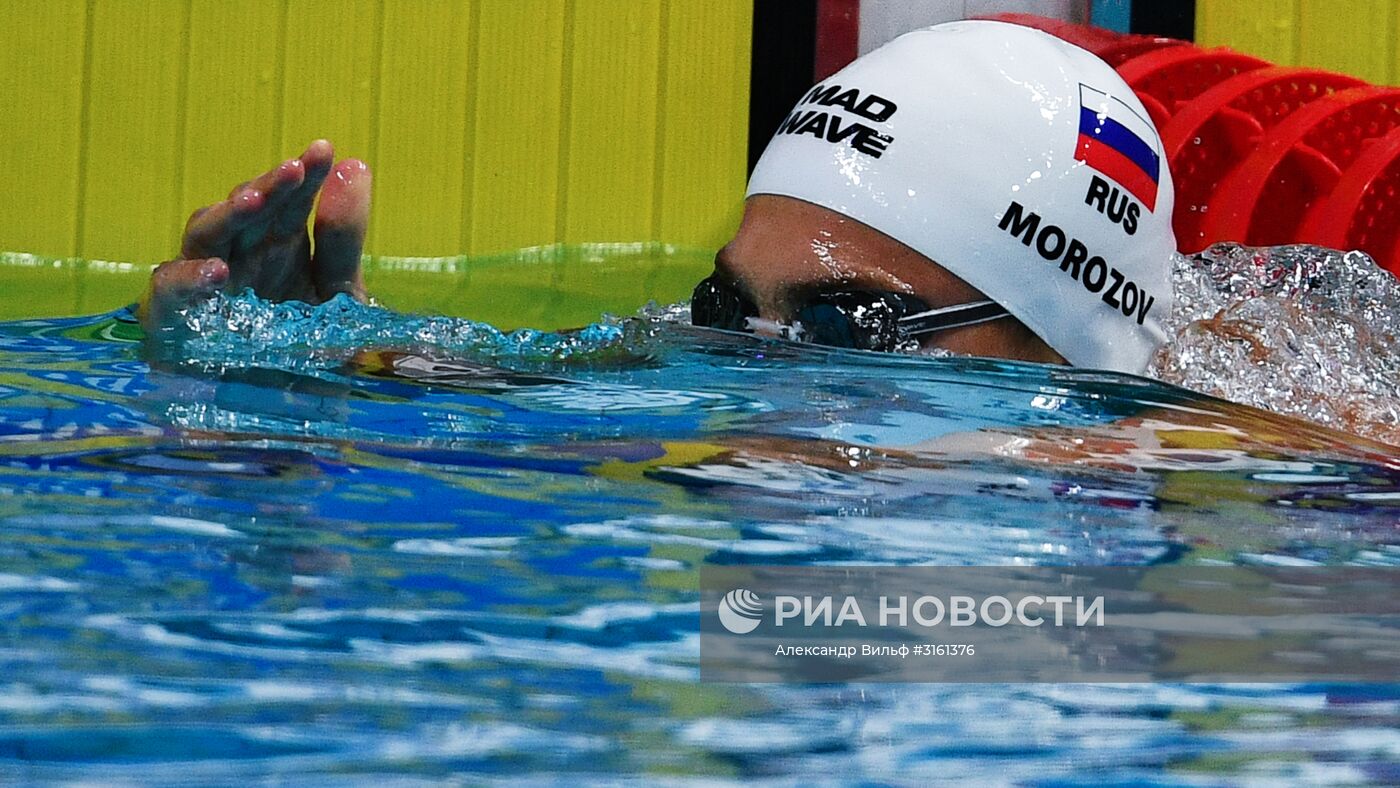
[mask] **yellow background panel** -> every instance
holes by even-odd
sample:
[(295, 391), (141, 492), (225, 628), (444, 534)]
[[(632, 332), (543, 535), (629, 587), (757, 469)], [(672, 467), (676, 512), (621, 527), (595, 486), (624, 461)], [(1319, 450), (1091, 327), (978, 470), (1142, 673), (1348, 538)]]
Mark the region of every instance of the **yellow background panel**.
[(5, 196), (0, 212), (0, 250), (21, 250), (59, 257), (76, 254), (86, 34), (86, 4), (81, 0), (27, 3), (23, 23), (0, 24), (0, 115), (5, 120), (0, 141), (0, 188)]
[(480, 254), (541, 244), (541, 228), (546, 228), (551, 241), (558, 222), (558, 180), (561, 137), (561, 102), (545, 99), (559, 92), (563, 74), (565, 9), (564, 0), (523, 0), (517, 3), (483, 3), (478, 20), (478, 65), (473, 92), (476, 99), (473, 120), (472, 215), (467, 253)]
[(287, 10), (282, 97), (282, 124), (279, 156), (288, 157), (302, 151), (308, 143), (318, 138), (332, 139), (339, 157), (371, 158), (376, 110), (382, 4), (376, 0), (290, 0)]
[(158, 262), (175, 252), (183, 218), (193, 206), (184, 207), (179, 195), (182, 172), (182, 133), (185, 110), (184, 82), (188, 51), (188, 5), (161, 0), (127, 0), (123, 2), (97, 2), (92, 5), (89, 77), (86, 84), (84, 143), (85, 168), (77, 253), (86, 258), (114, 257)]
[(439, 2), (417, 3), (387, 3), (384, 8), (381, 71), (386, 77), (381, 83), (376, 144), (371, 165), (375, 171), (375, 194), (371, 224), (377, 225), (376, 245), (403, 255), (452, 255), (463, 250), (462, 223), (465, 201), (464, 174), (468, 155), (466, 125), (468, 100), (471, 14), (465, 5)]
[(1394, 37), (1387, 32), (1394, 30), (1396, 12), (1394, 0), (1301, 0), (1299, 35), (1299, 62), (1331, 70), (1345, 72), (1379, 84), (1389, 84), (1396, 81), (1393, 69), (1395, 54)]
[(232, 187), (280, 159), (281, 63), (285, 5), (278, 3), (231, 3), (226, 0), (190, 0), (189, 58), (184, 119), (183, 178), (179, 204), (186, 212), (225, 197)]
[(1198, 0), (1196, 11), (1196, 43), (1207, 46), (1226, 46), (1267, 59), (1280, 65), (1301, 65), (1348, 73), (1378, 84), (1400, 84), (1400, 65), (1395, 38), (1400, 32), (1400, 13), (1394, 0)]
[(1196, 11), (1196, 42), (1209, 46), (1225, 45), (1279, 64), (1288, 65), (1296, 63), (1298, 42), (1297, 27), (1299, 22), (1297, 2), (1278, 2), (1274, 0), (1199, 0)]
[[(0, 31), (0, 107), (8, 121), (0, 162), (7, 194), (23, 196), (0, 210), (0, 251), (137, 263), (135, 267), (76, 264), (33, 266), (5, 282), (62, 281), (70, 291), (54, 298), (95, 309), (139, 289), (119, 282), (174, 254), (187, 215), (323, 136), (335, 142), (338, 154), (366, 159), (375, 171), (375, 198), (366, 252), (378, 256), (487, 256), (554, 244), (643, 243), (715, 250), (737, 222), (745, 175), (751, 0), (165, 0), (15, 0)], [(550, 262), (520, 269), (536, 285), (646, 295), (650, 287), (674, 288), (665, 257), (621, 283), (616, 265), (589, 274)]]
[(638, 232), (649, 235), (652, 225), (658, 107), (658, 71), (661, 42), (662, 3), (623, 0), (575, 0), (566, 30), (566, 151), (561, 164), (562, 198), (560, 240), (566, 243), (638, 240)]
[[(734, 103), (729, 94), (749, 78), (751, 39), (751, 5), (736, 3), (674, 3), (668, 6), (661, 107), (665, 121), (659, 125), (657, 200), (654, 236), (674, 243), (704, 246), (719, 237), (727, 237), (737, 227), (741, 204), (734, 197), (745, 189), (746, 148), (732, 145), (731, 140), (747, 138), (748, 106)], [(729, 206), (729, 211), (715, 212), (716, 205)]]

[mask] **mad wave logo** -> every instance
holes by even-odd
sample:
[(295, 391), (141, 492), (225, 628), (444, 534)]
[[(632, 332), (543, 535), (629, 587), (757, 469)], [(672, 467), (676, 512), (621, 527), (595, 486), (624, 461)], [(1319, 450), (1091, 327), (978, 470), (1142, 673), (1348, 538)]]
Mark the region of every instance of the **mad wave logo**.
[(736, 634), (746, 634), (754, 630), (759, 625), (762, 615), (761, 599), (756, 594), (746, 589), (740, 588), (728, 592), (721, 600), (718, 606), (718, 616), (721, 623), (729, 632)]
[[(777, 134), (809, 135), (834, 143), (849, 141), (851, 147), (874, 158), (879, 158), (894, 139), (891, 135), (882, 134), (859, 120), (847, 119), (830, 108), (838, 107), (871, 123), (879, 123), (887, 120), (897, 111), (897, 104), (885, 98), (871, 93), (863, 94), (856, 87), (843, 90), (840, 85), (819, 85), (809, 91), (794, 110), (779, 126)], [(816, 104), (818, 109), (807, 107)]]

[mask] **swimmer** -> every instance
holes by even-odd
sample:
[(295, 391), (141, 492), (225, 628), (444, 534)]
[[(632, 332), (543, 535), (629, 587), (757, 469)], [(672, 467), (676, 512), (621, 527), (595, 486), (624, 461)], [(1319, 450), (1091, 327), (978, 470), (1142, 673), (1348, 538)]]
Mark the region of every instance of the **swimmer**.
[[(741, 226), (716, 259), (714, 274), (698, 284), (691, 303), (694, 323), (715, 328), (773, 333), (826, 344), (881, 350), (941, 349), (957, 353), (1141, 373), (1166, 336), (1160, 321), (1171, 311), (1172, 185), (1159, 138), (1138, 100), (1114, 70), (1095, 56), (1039, 31), (999, 22), (955, 22), (909, 33), (862, 57), (810, 90), (776, 132), (750, 179)], [(264, 299), (320, 302), (342, 292), (365, 298), (359, 267), (372, 181), (366, 164), (352, 159), (334, 164), (330, 143), (317, 140), (305, 153), (234, 189), (225, 200), (195, 212), (186, 229), (179, 258), (157, 267), (140, 311), (148, 332), (171, 325), (184, 307), (221, 289), (251, 288)], [(312, 231), (306, 225), (318, 190), (321, 196)]]

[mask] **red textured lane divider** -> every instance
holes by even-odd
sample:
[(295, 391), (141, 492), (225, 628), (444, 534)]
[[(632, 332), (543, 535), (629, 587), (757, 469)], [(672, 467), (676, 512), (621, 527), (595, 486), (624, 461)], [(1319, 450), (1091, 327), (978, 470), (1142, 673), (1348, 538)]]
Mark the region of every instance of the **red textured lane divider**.
[(1186, 104), (1217, 84), (1238, 74), (1270, 66), (1269, 62), (1224, 48), (1204, 49), (1189, 45), (1181, 45), (1168, 48), (1158, 48), (1128, 60), (1118, 67), (1119, 74), (1135, 91), (1159, 130)]
[(1343, 171), (1355, 161), (1368, 142), (1400, 126), (1400, 88), (1359, 87), (1327, 95), (1294, 112), (1265, 135), (1255, 150), (1223, 178), (1213, 194), (1212, 209), (1201, 225), (1205, 243), (1232, 240), (1260, 246), (1310, 241), (1302, 231), (1308, 211), (1331, 193)]
[(1311, 69), (1270, 67), (1239, 74), (1212, 87), (1181, 108), (1160, 131), (1176, 190), (1173, 224), (1180, 252), (1195, 253), (1207, 245), (1204, 229), (1205, 217), (1215, 205), (1215, 188), (1242, 158), (1252, 152), (1265, 133), (1302, 107), (1333, 92), (1365, 85), (1357, 78)]
[(1116, 41), (1093, 52), (1117, 70), (1126, 63), (1152, 52), (1182, 48), (1194, 48), (1187, 42), (1177, 39), (1164, 37), (1141, 35), (1127, 35)]
[(1400, 277), (1400, 127), (1370, 142), (1340, 176), (1331, 193), (1310, 211), (1300, 235), (1311, 243), (1338, 249), (1360, 249), (1373, 256), (1382, 267)]
[(859, 44), (859, 18), (860, 0), (817, 0), (816, 41), (814, 63), (814, 81), (820, 82), (846, 66), (857, 57)]
[(986, 16), (981, 18), (1021, 25), (1043, 31), (1089, 51), (1115, 67), (1146, 52), (1162, 48), (1185, 45), (1189, 42), (1164, 37), (1121, 33), (1103, 28), (1023, 13), (1003, 13)]

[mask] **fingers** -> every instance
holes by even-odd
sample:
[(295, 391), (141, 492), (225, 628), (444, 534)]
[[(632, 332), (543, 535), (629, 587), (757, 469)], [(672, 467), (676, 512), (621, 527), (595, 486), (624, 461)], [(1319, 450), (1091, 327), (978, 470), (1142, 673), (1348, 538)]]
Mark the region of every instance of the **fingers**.
[(223, 260), (216, 258), (201, 259), (181, 259), (166, 262), (157, 267), (152, 275), (149, 288), (138, 309), (138, 316), (147, 334), (153, 336), (163, 329), (168, 329), (178, 321), (180, 311), (189, 307), (200, 300), (211, 296), (227, 283), (230, 271)]
[(314, 141), (298, 159), (301, 164), (304, 175), (301, 183), (288, 192), (285, 202), (279, 207), (273, 207), (274, 216), (270, 230), (275, 235), (284, 235), (299, 231), (304, 231), (318, 192), (332, 167), (334, 152), (331, 143), (324, 139)]
[(273, 229), (274, 221), (281, 211), (305, 180), (306, 171), (300, 157), (286, 161), (251, 181), (247, 188), (263, 195), (263, 204), (250, 218), (248, 223), (235, 237), (234, 250), (252, 248), (261, 243)]
[(282, 163), (250, 183), (249, 187), (266, 195), (266, 204), (260, 214), (256, 227), (276, 236), (291, 234), (304, 228), (316, 195), (332, 165), (334, 152), (330, 141), (322, 139), (312, 142), (300, 156)]
[(244, 189), (221, 202), (196, 210), (188, 220), (182, 240), (180, 258), (187, 259), (217, 257), (221, 259), (229, 259), (233, 238), (251, 222), (264, 204), (263, 194), (248, 189)]
[(361, 270), (361, 256), (369, 214), (372, 180), (369, 167), (357, 159), (348, 159), (337, 163), (326, 179), (317, 211), (314, 228), (313, 280), (319, 297), (326, 300), (341, 292), (348, 293), (358, 300), (364, 300), (365, 294)]
[(305, 179), (305, 167), (300, 159), (293, 159), (282, 163), (252, 180), (235, 187), (226, 200), (195, 211), (188, 220), (180, 251), (181, 259), (216, 257), (226, 260), (232, 259), (235, 240), (243, 247), (255, 245), (266, 233), (270, 218), (280, 204), (284, 203)]
[(270, 209), (277, 207), (304, 178), (304, 168), (299, 158), (293, 158), (283, 162), (249, 182), (247, 188), (260, 192), (268, 197), (267, 206)]
[[(226, 200), (196, 211), (189, 220), (181, 247), (181, 263), (219, 257), (223, 277), (219, 285), (236, 288), (252, 287), (260, 296), (274, 300), (324, 300), (342, 291), (363, 299), (360, 259), (368, 216), (371, 179), (367, 166), (355, 159), (334, 164), (334, 149), (328, 141), (316, 140), (298, 157), (284, 162), (235, 189)], [(152, 280), (151, 311), (160, 320), (159, 305), (174, 303), (176, 312), (189, 300), (178, 295), (177, 289), (198, 284), (181, 265), (170, 264), (170, 272)], [(318, 192), (322, 194), (315, 224), (316, 261), (311, 260), (312, 235), (307, 232), (307, 221), (316, 203)]]

